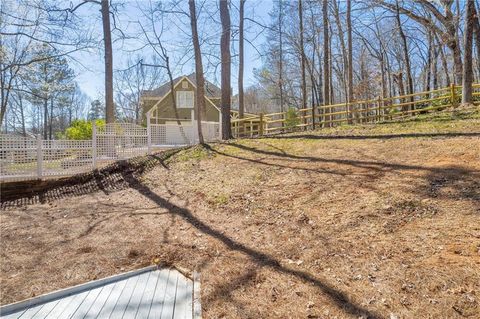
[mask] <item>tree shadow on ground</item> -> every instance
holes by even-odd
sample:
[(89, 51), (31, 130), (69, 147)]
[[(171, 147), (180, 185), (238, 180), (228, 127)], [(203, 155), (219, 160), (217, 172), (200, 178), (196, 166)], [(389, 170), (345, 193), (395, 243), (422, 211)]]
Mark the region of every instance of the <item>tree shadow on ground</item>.
[(119, 161), (97, 170), (88, 173), (80, 174), (64, 178), (48, 180), (26, 181), (4, 183), (1, 185), (0, 208), (4, 209), (10, 207), (15, 207), (39, 203), (43, 203), (74, 196), (79, 196), (96, 192), (101, 191), (106, 194), (115, 191), (127, 188), (128, 184), (123, 179), (124, 171), (136, 176), (140, 176), (160, 165), (165, 169), (169, 169), (165, 162), (171, 157), (182, 150), (182, 148), (172, 150), (150, 155), (139, 157), (124, 161)]
[(284, 135), (275, 135), (263, 137), (261, 138), (266, 139), (302, 139), (325, 140), (365, 140), (374, 139), (383, 140), (401, 138), (418, 138), (422, 137), (433, 138), (444, 138), (467, 137), (480, 137), (480, 132), (460, 132), (456, 133), (452, 132), (453, 133), (411, 133), (389, 134), (367, 135), (364, 134), (360, 135), (328, 135), (306, 134)]
[(184, 207), (180, 207), (158, 195), (134, 176), (128, 174), (124, 174), (124, 180), (128, 183), (131, 188), (136, 190), (141, 194), (162, 208), (168, 209), (170, 213), (180, 217), (198, 230), (220, 241), (232, 251), (238, 251), (246, 255), (258, 266), (270, 268), (277, 272), (293, 276), (303, 281), (310, 283), (327, 295), (339, 307), (351, 315), (361, 316), (365, 316), (369, 318), (383, 318), (382, 316), (374, 312), (364, 308), (352, 301), (347, 294), (336, 289), (319, 279), (306, 272), (282, 266), (279, 260), (269, 255), (237, 242), (193, 215), (191, 211)]
[[(442, 197), (456, 200), (463, 199), (473, 200), (480, 206), (480, 171), (469, 169), (459, 166), (433, 167), (385, 162), (379, 161), (370, 161), (349, 159), (325, 158), (290, 154), (275, 146), (276, 151), (267, 150), (235, 143), (229, 143), (228, 146), (237, 148), (247, 153), (265, 156), (300, 162), (301, 161), (319, 163), (344, 165), (364, 169), (373, 173), (362, 174), (376, 179), (380, 178), (389, 172), (416, 171), (425, 172), (424, 178), (427, 183), (423, 189), (417, 189), (417, 195), (423, 195), (433, 198)], [(349, 172), (339, 170), (338, 168), (334, 170), (326, 168), (319, 169), (313, 168), (304, 168), (285, 165), (276, 163), (266, 162), (261, 158), (256, 158), (230, 154), (216, 149), (206, 145), (205, 147), (210, 151), (225, 156), (259, 164), (284, 168), (311, 171), (319, 173), (323, 173), (341, 175), (355, 175)], [(440, 192), (447, 187), (454, 189), (454, 191), (448, 192)], [(270, 144), (264, 143), (270, 148)]]

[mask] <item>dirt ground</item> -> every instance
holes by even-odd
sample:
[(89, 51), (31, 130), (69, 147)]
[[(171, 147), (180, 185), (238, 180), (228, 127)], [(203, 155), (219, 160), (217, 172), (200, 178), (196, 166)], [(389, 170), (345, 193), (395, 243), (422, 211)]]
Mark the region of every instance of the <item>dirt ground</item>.
[(480, 119), (470, 120), (442, 120), (421, 128), (413, 124), (357, 128), (343, 128), (318, 132), (305, 132), (283, 137), (236, 141), (180, 151), (143, 175), (119, 174), (110, 178), (104, 190), (78, 196), (51, 197), (47, 202), (17, 207), (5, 207), (1, 212), (1, 303), (5, 304), (76, 284), (148, 265), (156, 258), (163, 264), (201, 273), (203, 316), (210, 318), (480, 318)]

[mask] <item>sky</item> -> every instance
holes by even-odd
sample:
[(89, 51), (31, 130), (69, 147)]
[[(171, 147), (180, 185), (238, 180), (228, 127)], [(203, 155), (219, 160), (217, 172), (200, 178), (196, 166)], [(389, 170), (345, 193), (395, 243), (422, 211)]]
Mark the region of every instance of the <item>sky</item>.
[[(129, 39), (120, 41), (120, 32), (113, 31), (113, 49), (114, 71), (127, 68), (129, 57), (140, 55), (148, 57), (153, 53), (148, 47), (143, 47), (144, 42), (139, 35), (138, 21), (146, 21), (139, 7), (145, 7), (149, 2), (145, 0), (138, 1), (123, 1), (123, 5), (118, 7), (116, 15), (116, 24)], [(97, 49), (78, 52), (73, 55), (71, 64), (77, 75), (77, 81), (83, 92), (93, 99), (102, 97), (104, 93), (104, 71), (103, 42), (99, 41)], [(194, 56), (188, 37), (190, 33), (188, 17), (181, 17), (182, 21), (177, 16), (173, 21), (165, 22), (162, 37), (168, 45), (170, 59), (174, 61), (182, 60), (181, 65), (177, 64), (173, 67), (174, 76), (189, 74), (194, 71), (194, 64), (192, 59), (182, 58), (188, 50), (188, 56)], [(257, 51), (266, 38), (260, 27), (246, 20), (245, 25), (245, 37), (253, 43), (245, 42), (245, 57), (244, 82), (245, 88), (255, 83), (253, 72), (255, 68), (261, 67), (261, 58)], [(256, 21), (268, 24), (270, 20), (268, 14), (271, 10), (273, 5), (272, 0), (248, 0), (245, 5), (245, 17), (254, 17)], [(83, 16), (88, 25), (89, 29), (101, 39), (102, 27), (98, 7), (93, 5), (82, 8), (79, 14)], [(212, 41), (219, 41), (221, 32), (219, 17), (203, 18), (208, 20), (199, 21), (199, 29), (212, 36)], [(213, 67), (209, 67), (207, 77), (209, 81), (219, 84), (219, 66), (215, 73)], [(236, 63), (236, 57), (233, 57), (232, 74), (232, 86), (235, 94), (238, 69)], [(232, 8), (231, 13), (232, 24), (238, 24), (238, 13), (236, 8)], [(215, 11), (216, 1), (212, 0), (206, 3)], [(213, 24), (208, 29), (203, 27), (209, 22)], [(208, 64), (205, 56), (203, 64)], [(111, 0), (114, 5), (116, 0)], [(231, 52), (236, 55), (236, 50)]]

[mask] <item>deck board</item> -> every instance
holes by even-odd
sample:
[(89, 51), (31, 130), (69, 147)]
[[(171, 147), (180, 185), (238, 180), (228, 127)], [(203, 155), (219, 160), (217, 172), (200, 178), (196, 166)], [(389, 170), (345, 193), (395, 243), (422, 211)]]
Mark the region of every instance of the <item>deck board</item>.
[(75, 319), (80, 318), (129, 318), (146, 319), (150, 318), (187, 319), (193, 318), (192, 303), (193, 299), (193, 282), (175, 269), (153, 269), (131, 273), (123, 274), (92, 282), (37, 297), (15, 304), (0, 307), (0, 319), (67, 318)]

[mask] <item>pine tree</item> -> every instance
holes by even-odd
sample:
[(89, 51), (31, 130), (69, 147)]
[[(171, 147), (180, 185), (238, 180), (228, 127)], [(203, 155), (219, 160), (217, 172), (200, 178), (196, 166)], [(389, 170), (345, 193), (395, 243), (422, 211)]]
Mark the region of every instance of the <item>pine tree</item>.
[(56, 105), (60, 97), (68, 95), (75, 89), (74, 76), (74, 71), (69, 67), (68, 62), (64, 57), (58, 57), (58, 51), (45, 43), (34, 48), (32, 53), (33, 57), (41, 61), (30, 65), (29, 72), (25, 72), (25, 82), (31, 93), (29, 99), (32, 104), (37, 106), (43, 108), (43, 139), (52, 138), (53, 134), (53, 121)]

